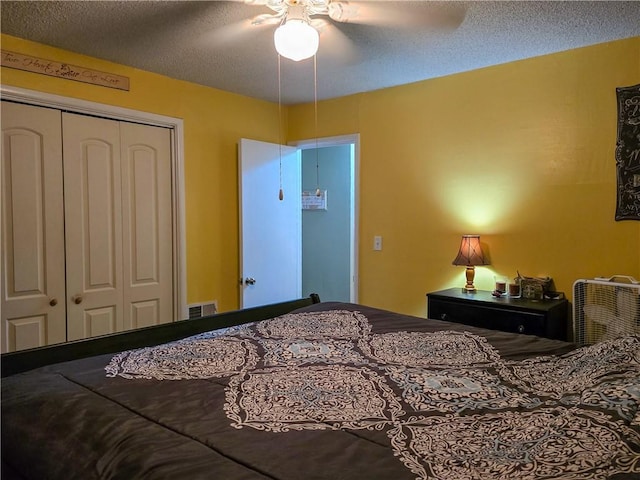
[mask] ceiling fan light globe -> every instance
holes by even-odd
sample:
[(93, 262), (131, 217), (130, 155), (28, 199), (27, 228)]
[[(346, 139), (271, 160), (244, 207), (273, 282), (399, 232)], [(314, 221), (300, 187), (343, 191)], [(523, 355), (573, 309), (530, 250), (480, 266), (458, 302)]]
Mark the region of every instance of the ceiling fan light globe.
[(307, 59), (316, 54), (319, 44), (319, 35), (317, 30), (310, 25), (306, 21), (298, 19), (291, 19), (276, 29), (274, 36), (274, 42), (277, 52), (284, 57), (296, 61)]

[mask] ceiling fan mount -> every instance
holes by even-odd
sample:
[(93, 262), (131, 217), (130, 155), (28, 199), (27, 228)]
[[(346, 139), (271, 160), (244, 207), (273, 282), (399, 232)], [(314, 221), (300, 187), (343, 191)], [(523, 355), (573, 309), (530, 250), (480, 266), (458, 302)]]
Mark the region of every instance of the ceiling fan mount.
[(245, 0), (246, 4), (266, 6), (275, 13), (258, 15), (252, 20), (252, 24), (257, 25), (283, 23), (291, 19), (300, 19), (311, 24), (314, 16), (319, 15), (324, 15), (338, 22), (348, 22), (357, 17), (358, 8), (346, 1), (328, 0)]

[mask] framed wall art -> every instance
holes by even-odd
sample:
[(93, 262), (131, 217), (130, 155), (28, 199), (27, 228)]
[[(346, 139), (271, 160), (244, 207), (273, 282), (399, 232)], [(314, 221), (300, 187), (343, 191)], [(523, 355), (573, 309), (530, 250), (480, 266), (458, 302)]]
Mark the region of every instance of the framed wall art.
[(620, 87), (616, 89), (618, 110), (617, 139), (615, 153), (617, 181), (617, 195), (615, 220), (640, 220), (640, 84), (628, 87)]

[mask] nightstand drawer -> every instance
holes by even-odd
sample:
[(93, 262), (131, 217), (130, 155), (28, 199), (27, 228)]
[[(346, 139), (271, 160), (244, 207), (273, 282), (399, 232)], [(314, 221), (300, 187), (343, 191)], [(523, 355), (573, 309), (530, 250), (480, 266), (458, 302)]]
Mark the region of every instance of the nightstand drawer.
[(471, 305), (464, 305), (438, 300), (431, 300), (429, 304), (429, 318), (437, 319), (479, 327), (509, 332), (543, 336), (547, 334), (545, 316), (541, 314), (487, 307), (481, 308)]
[(567, 324), (568, 304), (567, 300), (539, 300), (500, 298), (492, 297), (491, 292), (479, 291), (471, 294), (462, 292), (460, 288), (428, 293), (428, 317), (478, 327), (516, 333), (534, 335), (562, 340), (567, 340)]

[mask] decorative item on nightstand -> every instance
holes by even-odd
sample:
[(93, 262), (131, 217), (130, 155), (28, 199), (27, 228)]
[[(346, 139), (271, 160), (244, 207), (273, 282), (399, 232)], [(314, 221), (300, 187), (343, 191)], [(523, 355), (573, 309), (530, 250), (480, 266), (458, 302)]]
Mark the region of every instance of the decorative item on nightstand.
[(540, 300), (549, 294), (549, 298), (556, 298), (560, 295), (552, 295), (560, 292), (553, 292), (553, 280), (550, 276), (541, 277), (529, 277), (521, 275), (518, 270), (516, 279), (520, 281), (520, 293), (522, 298), (536, 300)]
[(521, 280), (519, 277), (515, 277), (508, 285), (508, 294), (510, 298), (520, 298), (521, 296)]
[(495, 288), (493, 292), (492, 291), (492, 296), (499, 298), (507, 296), (507, 285), (509, 284), (509, 280), (506, 276), (500, 275), (494, 275), (495, 284)]
[(490, 265), (482, 250), (479, 235), (463, 235), (457, 256), (453, 261), (452, 264), (458, 266), (466, 266), (466, 284), (463, 288), (463, 291), (467, 293), (473, 293), (477, 291), (473, 283), (475, 275), (475, 265)]

